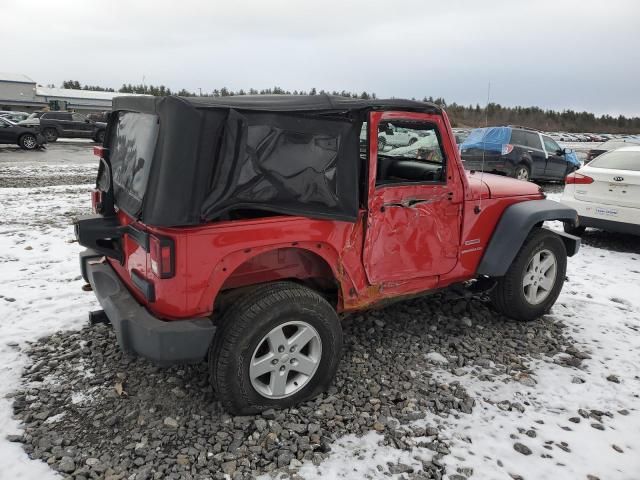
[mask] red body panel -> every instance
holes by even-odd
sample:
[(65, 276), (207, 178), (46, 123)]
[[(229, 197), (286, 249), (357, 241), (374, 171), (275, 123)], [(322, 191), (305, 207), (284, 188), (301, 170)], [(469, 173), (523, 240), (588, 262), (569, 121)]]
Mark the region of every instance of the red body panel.
[[(462, 167), (446, 114), (438, 115), (404, 112), (371, 112), (369, 121), (370, 135), (376, 135), (379, 120), (397, 118), (427, 120), (437, 126), (448, 163), (446, 183), (376, 186), (377, 142), (370, 142), (369, 161), (368, 205), (361, 209), (358, 222), (353, 223), (286, 216), (212, 223), (188, 228), (157, 228), (136, 223), (136, 228), (174, 239), (175, 245), (175, 276), (161, 280), (151, 272), (148, 253), (126, 235), (123, 242), (125, 265), (109, 260), (136, 298), (158, 317), (168, 319), (200, 317), (212, 315), (215, 300), (220, 292), (234, 288), (280, 279), (316, 279), (337, 285), (339, 297), (337, 307), (339, 311), (356, 310), (397, 297), (415, 294), (473, 278), (487, 243), (505, 208), (515, 202), (542, 198), (537, 186), (488, 174), (467, 175)], [(154, 284), (156, 301), (148, 303), (132, 282), (130, 271), (135, 270)], [(119, 212), (121, 224), (130, 223), (131, 219)]]

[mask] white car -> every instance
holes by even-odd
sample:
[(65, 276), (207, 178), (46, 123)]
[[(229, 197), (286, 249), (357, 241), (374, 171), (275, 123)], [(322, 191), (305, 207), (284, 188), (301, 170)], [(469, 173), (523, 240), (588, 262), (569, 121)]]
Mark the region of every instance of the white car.
[(581, 235), (587, 226), (609, 231), (635, 234), (640, 235), (640, 146), (630, 146), (607, 152), (597, 157), (592, 161), (566, 177), (564, 191), (560, 201), (564, 204), (576, 210), (580, 219), (577, 226), (566, 224), (564, 228), (567, 233)]
[(383, 151), (385, 146), (400, 147), (411, 145), (416, 142), (420, 138), (415, 130), (409, 130), (401, 128), (398, 128), (389, 123), (384, 130), (379, 132), (378, 137), (378, 150)]

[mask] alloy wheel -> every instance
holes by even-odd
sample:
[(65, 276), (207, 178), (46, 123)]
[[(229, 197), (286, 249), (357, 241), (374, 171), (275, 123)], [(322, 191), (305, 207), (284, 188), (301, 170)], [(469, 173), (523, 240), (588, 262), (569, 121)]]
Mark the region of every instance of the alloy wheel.
[(262, 396), (272, 399), (284, 398), (293, 395), (304, 387), (315, 374), (322, 357), (322, 343), (318, 332), (309, 324), (303, 321), (293, 321), (279, 325), (274, 328), (261, 339), (252, 356), (249, 367), (249, 375), (252, 386)]
[(23, 140), (23, 144), (26, 149), (31, 149), (35, 148), (36, 144), (36, 140), (33, 136), (29, 135), (27, 135)]
[(557, 259), (553, 252), (547, 249), (535, 252), (527, 265), (523, 278), (522, 285), (524, 296), (528, 303), (532, 305), (537, 305), (543, 302), (550, 294), (556, 282), (557, 270)]
[(516, 172), (516, 178), (520, 180), (523, 180), (528, 181), (529, 179), (529, 174), (528, 170), (524, 167), (519, 167), (517, 171)]

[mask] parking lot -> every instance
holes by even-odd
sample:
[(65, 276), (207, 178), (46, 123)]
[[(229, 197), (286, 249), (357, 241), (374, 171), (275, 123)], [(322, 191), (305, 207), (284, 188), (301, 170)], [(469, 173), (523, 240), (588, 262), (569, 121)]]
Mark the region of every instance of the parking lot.
[[(640, 471), (640, 380), (632, 353), (640, 350), (640, 244), (637, 237), (587, 230), (580, 253), (569, 260), (566, 286), (550, 315), (529, 323), (519, 323), (497, 315), (483, 298), (471, 298), (445, 292), (353, 316), (344, 321), (345, 355), (330, 392), (296, 408), (236, 418), (224, 413), (208, 383), (205, 365), (164, 369), (122, 355), (109, 327), (86, 327), (88, 311), (100, 308), (92, 293), (82, 292), (72, 220), (89, 212), (89, 195), (98, 165), (89, 141), (59, 141), (38, 152), (0, 145), (0, 391), (0, 429), (16, 433), (0, 443), (0, 455), (22, 460), (2, 467), (8, 479), (24, 470), (28, 455), (43, 462), (28, 462), (33, 477), (52, 478), (54, 470), (78, 478), (250, 478), (283, 475), (311, 478), (470, 478), (518, 478), (635, 479)], [(561, 184), (544, 184), (550, 199), (559, 199)]]

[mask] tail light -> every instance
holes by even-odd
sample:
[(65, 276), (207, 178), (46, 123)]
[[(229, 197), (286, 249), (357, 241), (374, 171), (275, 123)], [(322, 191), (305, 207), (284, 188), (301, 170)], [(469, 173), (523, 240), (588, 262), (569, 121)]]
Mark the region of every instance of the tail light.
[(94, 145), (93, 150), (94, 155), (100, 158), (104, 158), (106, 153), (107, 149), (102, 146), (95, 146)]
[(100, 213), (102, 210), (102, 200), (103, 192), (97, 189), (93, 189), (91, 193), (91, 197), (92, 209), (93, 213)]
[(510, 144), (503, 144), (502, 146), (501, 153), (502, 155), (506, 155), (512, 152), (514, 148), (514, 145)]
[(567, 176), (565, 180), (565, 184), (590, 184), (594, 182), (594, 179), (588, 176), (575, 172), (573, 172)]
[(173, 277), (175, 274), (174, 247), (174, 243), (172, 239), (165, 237), (159, 237), (154, 235), (150, 235), (149, 238), (150, 260), (152, 272), (159, 278), (164, 279)]

